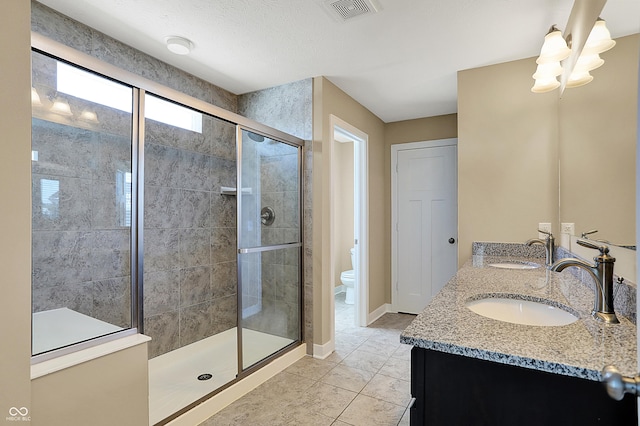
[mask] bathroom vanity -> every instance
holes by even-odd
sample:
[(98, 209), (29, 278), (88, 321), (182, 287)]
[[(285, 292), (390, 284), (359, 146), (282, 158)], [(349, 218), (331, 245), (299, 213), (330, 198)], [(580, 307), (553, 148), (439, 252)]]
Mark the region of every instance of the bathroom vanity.
[[(543, 258), (532, 259), (520, 256), (516, 255), (498, 256), (474, 255), (401, 335), (401, 343), (413, 345), (411, 364), (411, 391), (415, 401), (411, 409), (411, 425), (591, 425), (637, 425), (637, 400), (628, 394), (622, 401), (611, 400), (600, 380), (602, 367), (613, 364), (625, 375), (634, 376), (636, 372), (636, 325), (620, 314), (620, 324), (603, 324), (592, 318), (594, 292), (568, 272), (558, 273), (545, 270)], [(573, 322), (563, 325), (545, 326), (506, 322), (480, 315), (469, 309), (470, 302), (495, 298), (533, 301), (574, 316)], [(528, 270), (516, 265), (530, 265)]]

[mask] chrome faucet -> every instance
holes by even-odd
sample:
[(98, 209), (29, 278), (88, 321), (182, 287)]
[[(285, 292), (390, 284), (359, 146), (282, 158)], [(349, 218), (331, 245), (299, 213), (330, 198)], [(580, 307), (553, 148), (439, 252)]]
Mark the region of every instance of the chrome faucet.
[(562, 259), (554, 263), (550, 269), (553, 271), (561, 272), (568, 267), (578, 267), (587, 271), (595, 281), (595, 294), (594, 307), (591, 314), (596, 320), (608, 323), (615, 324), (619, 323), (614, 310), (613, 275), (614, 265), (615, 259), (609, 255), (609, 248), (605, 245), (598, 245), (578, 239), (577, 243), (584, 247), (595, 249), (600, 251), (600, 255), (594, 257), (595, 264), (592, 265), (582, 260), (574, 258), (568, 258)]
[(544, 240), (540, 239), (530, 239), (525, 242), (526, 246), (531, 246), (534, 244), (540, 244), (545, 247), (546, 267), (550, 268), (553, 262), (554, 253), (555, 247), (555, 240), (551, 232), (542, 231), (541, 229), (537, 231), (541, 233), (547, 235), (547, 236)]

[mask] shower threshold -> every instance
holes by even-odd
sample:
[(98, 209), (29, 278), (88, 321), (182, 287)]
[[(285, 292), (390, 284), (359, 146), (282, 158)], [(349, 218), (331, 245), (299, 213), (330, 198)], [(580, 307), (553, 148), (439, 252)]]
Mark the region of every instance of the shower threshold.
[[(149, 360), (149, 397), (150, 425), (156, 424), (192, 403), (235, 379), (238, 372), (237, 365), (237, 329), (233, 328)], [(248, 329), (243, 329), (243, 355), (245, 365), (251, 365), (269, 356), (293, 342), (293, 340)], [(203, 375), (212, 375), (208, 379), (202, 380)]]

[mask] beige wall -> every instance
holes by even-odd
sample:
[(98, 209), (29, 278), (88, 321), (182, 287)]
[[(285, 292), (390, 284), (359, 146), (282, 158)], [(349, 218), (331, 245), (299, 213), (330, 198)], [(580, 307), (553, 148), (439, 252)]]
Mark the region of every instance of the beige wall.
[(129, 425), (149, 425), (148, 388), (147, 344), (145, 343), (56, 372), (33, 380), (32, 385), (33, 410), (32, 425), (39, 426), (89, 425), (96, 426)]
[(346, 94), (324, 77), (314, 78), (314, 94), (313, 179), (313, 289), (314, 344), (325, 344), (330, 338), (329, 310), (330, 302), (329, 298), (333, 297), (331, 283), (330, 262), (322, 262), (322, 259), (329, 259), (329, 219), (330, 215), (329, 194), (329, 159), (331, 147), (329, 143), (331, 133), (330, 116), (333, 115), (355, 127), (368, 135), (369, 193), (369, 298), (367, 312), (371, 312), (385, 303), (388, 284), (386, 278), (389, 274), (389, 263), (377, 261), (385, 258), (386, 247), (390, 245), (389, 235), (383, 231), (386, 223), (384, 194), (379, 189), (384, 187), (384, 123), (372, 113)]
[[(397, 144), (435, 140), (452, 138), (456, 138), (458, 134), (457, 125), (457, 114), (449, 114), (447, 115), (438, 116), (388, 123), (385, 126), (385, 151), (384, 170), (375, 172), (384, 174), (385, 178), (384, 195), (385, 193), (385, 234), (391, 236), (391, 145)], [(388, 276), (385, 277), (385, 282), (389, 283), (386, 289), (386, 302), (391, 304), (391, 243), (389, 238), (389, 245), (385, 247), (385, 254), (384, 261), (388, 266)]]
[(0, 300), (0, 334), (1, 338), (0, 385), (0, 422), (8, 424), (22, 424), (6, 420), (11, 407), (21, 408), (26, 407), (32, 415), (30, 382), (31, 326), (31, 209), (31, 188), (30, 184), (31, 154), (30, 134), (31, 130), (30, 77), (30, 2), (22, 0), (5, 0), (0, 3), (0, 44), (2, 77), (0, 81), (0, 133), (2, 137), (0, 144), (0, 233), (0, 268), (2, 272), (2, 296)]
[(472, 241), (522, 242), (537, 235), (538, 222), (549, 222), (555, 225), (554, 232), (558, 232), (558, 91), (537, 95), (529, 91), (534, 82), (531, 77), (536, 68), (535, 58), (527, 59), (458, 72), (458, 205), (459, 265), (470, 257)]
[(336, 233), (336, 242), (334, 255), (335, 269), (334, 279), (336, 287), (342, 285), (340, 278), (341, 271), (352, 269), (351, 265), (350, 250), (354, 245), (354, 143), (348, 143), (334, 142), (335, 156), (338, 167), (334, 169), (336, 173), (334, 187), (336, 191), (335, 195), (337, 203), (335, 219)]
[(617, 39), (616, 47), (600, 55), (605, 61), (603, 66), (593, 71), (594, 80), (586, 86), (565, 91), (559, 103), (560, 159), (560, 221), (575, 223), (576, 235), (595, 228), (600, 231), (591, 237), (604, 239), (620, 244), (635, 244), (635, 191), (637, 120), (638, 67), (640, 47), (640, 34)]
[(30, 91), (31, 84), (30, 55), (30, 2), (22, 0), (6, 0), (0, 3), (0, 42), (2, 78), (0, 82), (0, 131), (2, 135), (0, 146), (0, 197), (7, 202), (0, 203), (0, 242), (0, 259), (3, 275), (0, 314), (0, 335), (2, 339), (0, 370), (0, 422), (7, 424), (27, 423), (8, 420), (10, 407), (27, 408), (33, 424), (49, 425), (90, 424), (146, 424), (148, 412), (146, 345), (111, 355), (31, 381), (30, 363), (31, 353), (31, 116)]

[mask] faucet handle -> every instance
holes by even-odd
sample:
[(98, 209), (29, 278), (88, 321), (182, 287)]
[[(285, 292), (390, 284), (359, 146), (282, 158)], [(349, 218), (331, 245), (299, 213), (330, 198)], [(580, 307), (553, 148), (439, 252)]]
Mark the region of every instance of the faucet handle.
[(607, 245), (597, 245), (592, 243), (588, 241), (581, 240), (577, 240), (577, 244), (582, 246), (585, 247), (597, 250), (599, 250), (602, 255), (607, 254), (609, 253), (609, 249)]
[(551, 232), (538, 229), (538, 232), (548, 236), (548, 237), (552, 237), (553, 236)]
[(592, 230), (584, 232), (581, 234), (581, 238), (587, 238), (588, 235), (593, 234), (598, 232), (597, 228)]

